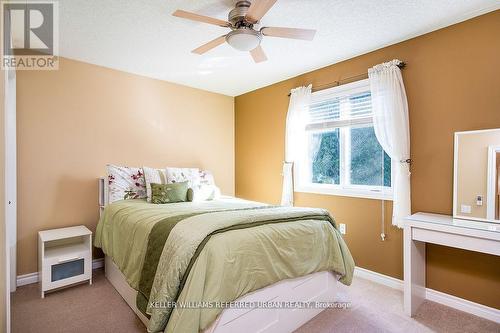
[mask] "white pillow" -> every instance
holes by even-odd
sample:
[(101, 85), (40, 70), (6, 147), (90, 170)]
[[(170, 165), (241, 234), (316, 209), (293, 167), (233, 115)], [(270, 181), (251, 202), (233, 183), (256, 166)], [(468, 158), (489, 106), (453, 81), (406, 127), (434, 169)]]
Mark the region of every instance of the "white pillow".
[(197, 188), (193, 189), (193, 201), (201, 201), (212, 200), (216, 199), (220, 197), (220, 189), (215, 185), (215, 181), (213, 176), (211, 172), (206, 170), (201, 170), (199, 174), (200, 174), (200, 184)]
[(199, 172), (200, 180), (200, 184), (205, 185), (215, 185), (215, 181), (213, 176), (211, 172), (206, 170), (200, 170)]
[(217, 186), (213, 185), (209, 185), (201, 184), (199, 186), (193, 189), (193, 201), (202, 201), (213, 200), (219, 198), (221, 194), (220, 195), (220, 190)]
[(197, 168), (180, 168), (166, 167), (166, 173), (167, 183), (176, 183), (181, 182), (188, 181), (189, 187), (193, 189), (193, 190), (200, 185), (200, 170)]
[(215, 184), (214, 177), (210, 171), (200, 170), (197, 168), (173, 168), (169, 167), (166, 169), (167, 183), (172, 183), (185, 181), (189, 181), (189, 187), (193, 189), (193, 201), (203, 201), (216, 199), (220, 197), (220, 189)]
[(107, 165), (108, 185), (108, 203), (120, 200), (135, 199), (146, 198), (146, 188), (143, 170), (142, 168), (130, 167), (111, 165)]
[(151, 202), (152, 194), (151, 187), (151, 183), (161, 184), (165, 184), (167, 183), (167, 179), (166, 170), (164, 169), (156, 169), (147, 167), (143, 167), (146, 188), (147, 202)]

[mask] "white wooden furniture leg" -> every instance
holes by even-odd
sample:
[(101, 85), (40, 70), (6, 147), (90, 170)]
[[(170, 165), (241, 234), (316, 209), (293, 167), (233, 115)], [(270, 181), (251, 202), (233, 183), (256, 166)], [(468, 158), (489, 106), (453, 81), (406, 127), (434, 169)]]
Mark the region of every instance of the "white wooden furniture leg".
[(426, 297), (425, 290), (426, 269), (425, 268), (426, 263), (425, 258), (425, 242), (416, 241), (412, 239), (412, 229), (409, 225), (404, 228), (404, 308), (407, 315), (413, 316)]

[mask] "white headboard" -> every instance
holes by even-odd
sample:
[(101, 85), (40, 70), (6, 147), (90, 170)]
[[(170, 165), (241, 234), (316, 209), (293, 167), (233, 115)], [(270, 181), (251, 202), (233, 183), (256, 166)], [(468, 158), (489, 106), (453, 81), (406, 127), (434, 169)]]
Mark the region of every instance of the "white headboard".
[(99, 212), (101, 215), (104, 209), (104, 208), (108, 203), (108, 186), (106, 177), (102, 177), (98, 178), (98, 188), (99, 194), (98, 198), (99, 208)]

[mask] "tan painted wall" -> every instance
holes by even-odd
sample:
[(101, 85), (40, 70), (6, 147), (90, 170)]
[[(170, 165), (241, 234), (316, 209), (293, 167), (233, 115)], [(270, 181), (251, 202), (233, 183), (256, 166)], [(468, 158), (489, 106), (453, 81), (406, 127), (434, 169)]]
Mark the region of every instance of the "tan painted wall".
[[(487, 218), (487, 212), (488, 154), (489, 145), (500, 146), (500, 130), (495, 131), (478, 132), (459, 134), (458, 139), (457, 181), (457, 215), (464, 216), (469, 216), (479, 218)], [(462, 213), (460, 207), (462, 204), (471, 206), (471, 213)], [(483, 205), (479, 206), (475, 203), (478, 195), (483, 195)]]
[(234, 193), (234, 98), (147, 78), (63, 58), (58, 71), (19, 71), (17, 81), (18, 157), (18, 275), (37, 271), (37, 232), (44, 229), (83, 224), (94, 230), (98, 220), (97, 191), (97, 178), (105, 174), (105, 164), (112, 163), (121, 165), (162, 167), (169, 166), (194, 166), (211, 170), (223, 192), (230, 194)]
[(5, 145), (4, 116), (4, 76), (5, 74), (3, 70), (0, 70), (0, 176), (0, 250), (0, 327), (0, 332), (6, 332), (6, 278), (5, 274), (6, 262), (6, 244), (5, 221), (5, 189), (4, 176), (3, 178), (5, 167), (5, 153), (4, 149)]
[[(412, 210), (448, 214), (452, 214), (453, 168), (453, 133), (457, 131), (500, 127), (500, 95), (498, 91), (500, 80), (497, 64), (500, 57), (500, 44), (497, 39), (500, 32), (500, 10), (486, 15), (342, 62), (236, 97), (235, 102), (236, 130), (236, 194), (241, 197), (275, 203), (279, 203), (281, 192), (281, 167), (284, 156), (284, 141), (285, 119), (289, 100), (287, 96), (291, 88), (311, 83), (316, 86), (362, 73), (373, 65), (396, 58), (406, 61), (408, 65), (403, 72), (410, 109), (411, 149), (414, 162), (412, 169)], [(358, 266), (402, 279), (403, 271), (402, 232), (385, 221), (388, 237), (385, 242), (380, 241), (381, 201), (333, 196), (297, 193), (296, 205), (328, 208), (339, 222), (348, 224), (346, 239)], [(494, 307), (500, 308), (500, 258), (488, 255), (437, 246), (427, 245), (427, 286), (431, 288)], [(392, 204), (386, 203), (388, 217)]]

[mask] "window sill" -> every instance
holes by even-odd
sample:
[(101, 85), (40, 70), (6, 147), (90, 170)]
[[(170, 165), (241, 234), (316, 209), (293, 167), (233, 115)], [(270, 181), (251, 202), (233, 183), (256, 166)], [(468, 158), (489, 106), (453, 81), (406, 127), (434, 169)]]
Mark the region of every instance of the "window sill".
[(392, 191), (379, 191), (364, 189), (335, 188), (323, 186), (307, 185), (302, 185), (295, 188), (294, 192), (304, 193), (308, 193), (339, 196), (360, 198), (392, 201), (393, 199)]

